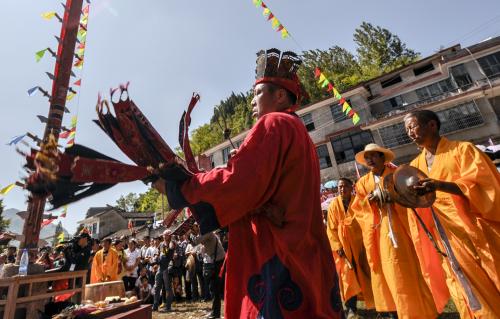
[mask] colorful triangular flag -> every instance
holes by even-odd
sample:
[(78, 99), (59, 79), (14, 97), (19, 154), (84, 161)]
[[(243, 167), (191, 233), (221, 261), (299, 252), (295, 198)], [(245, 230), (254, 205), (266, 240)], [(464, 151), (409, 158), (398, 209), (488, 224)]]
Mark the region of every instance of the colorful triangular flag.
[(51, 20), (54, 16), (55, 18), (56, 12), (54, 11), (49, 11), (51, 12), (46, 12), (41, 14), (42, 17), (46, 20)]
[(280, 25), (280, 24), (279, 20), (275, 17), (271, 19), (272, 23), (270, 24), (272, 24), (272, 28), (275, 29)]
[(281, 35), (282, 39), (285, 39), (289, 37), (289, 33), (288, 32), (284, 27), (281, 31)]
[(345, 101), (342, 105), (342, 112), (343, 112), (345, 113), (349, 106), (350, 105), (346, 102)]
[(67, 215), (67, 205), (65, 205), (61, 214), (59, 217), (65, 218)]
[(16, 136), (12, 138), (12, 140), (8, 143), (5, 145), (15, 145), (21, 141), (26, 135), (27, 134), (23, 134), (23, 135)]
[(257, 7), (260, 7), (261, 6), (263, 1), (261, 0), (253, 0), (253, 4)]
[(73, 116), (71, 119), (71, 120), (70, 124), (72, 128), (76, 128), (77, 122), (77, 116)]
[(81, 86), (81, 79), (79, 79), (72, 84), (76, 86)]
[(60, 233), (57, 237), (59, 243), (63, 242), (65, 237), (64, 235), (64, 231)]
[(45, 49), (41, 50), (35, 53), (35, 58), (36, 62), (38, 62), (44, 57), (45, 53), (47, 50), (48, 49)]
[(67, 101), (71, 101), (74, 97), (76, 94), (72, 93), (71, 93), (67, 95), (66, 99)]
[(27, 91), (28, 96), (33, 96), (38, 90), (39, 86), (34, 86), (36, 87), (31, 88), (28, 90)]
[(355, 113), (352, 118), (353, 124), (356, 125), (360, 120), (360, 118), (358, 114), (356, 113)]
[(5, 195), (11, 191), (16, 185), (17, 184), (13, 183), (1, 189), (0, 190), (0, 195)]

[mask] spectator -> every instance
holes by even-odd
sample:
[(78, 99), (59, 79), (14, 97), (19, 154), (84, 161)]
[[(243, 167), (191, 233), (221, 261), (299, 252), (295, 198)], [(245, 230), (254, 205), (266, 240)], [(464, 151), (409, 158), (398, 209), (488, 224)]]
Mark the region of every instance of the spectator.
[(113, 244), (114, 248), (114, 249), (117, 253), (118, 257), (118, 280), (122, 280), (123, 276), (124, 276), (126, 271), (125, 267), (126, 263), (126, 257), (124, 251), (124, 239), (126, 239), (127, 238), (123, 235), (121, 239), (115, 239)]
[(143, 242), (144, 242), (141, 248), (140, 249), (140, 253), (141, 259), (145, 259), (146, 257), (146, 253), (149, 248), (151, 245), (151, 240), (150, 236), (146, 236), (143, 238)]
[(180, 302), (182, 298), (182, 283), (181, 281), (184, 264), (183, 259), (184, 261), (184, 251), (178, 243), (178, 238), (174, 235), (172, 242), (175, 243), (175, 250), (172, 261), (169, 266), (169, 277), (172, 282), (172, 286), (176, 302)]
[(7, 259), (7, 255), (5, 254), (1, 254), (0, 257), (0, 278), (2, 278), (4, 264), (6, 263)]
[[(225, 257), (224, 249), (218, 237), (212, 232), (208, 233), (198, 237), (194, 240), (194, 244), (202, 244), (204, 248), (204, 255), (203, 274), (205, 286), (205, 291), (207, 294), (204, 299), (208, 296), (208, 292), (210, 289), (213, 300), (212, 303), (212, 310), (210, 316), (207, 318), (220, 318), (221, 296), (222, 291), (221, 282), (219, 275), (219, 273)], [(193, 228), (193, 233), (198, 236), (199, 233), (199, 228), (196, 224)]]
[(142, 304), (151, 304), (153, 303), (153, 299), (152, 288), (148, 281), (147, 277), (141, 277), (141, 284), (139, 288), (139, 292), (138, 296), (140, 300), (141, 298)]
[(136, 248), (138, 242), (134, 239), (129, 240), (129, 248), (124, 252), (126, 260), (125, 267), (125, 274), (123, 280), (125, 286), (125, 290), (128, 291), (134, 290), (135, 285), (138, 275), (138, 267), (140, 260), (140, 250)]
[(39, 257), (36, 262), (36, 263), (41, 265), (44, 266), (45, 270), (53, 269), (53, 262), (50, 256), (51, 248), (49, 247), (45, 247), (40, 249)]
[(145, 255), (145, 259), (150, 265), (156, 262), (159, 255), (159, 249), (160, 241), (161, 241), (160, 237), (156, 237), (155, 239), (154, 237), (153, 243), (146, 251)]
[(16, 259), (17, 248), (14, 246), (9, 246), (7, 249), (7, 259), (6, 263), (15, 263)]
[(190, 241), (185, 249), (186, 262), (185, 266), (186, 270), (186, 274), (185, 278), (186, 284), (186, 291), (189, 285), (192, 295), (191, 296), (193, 301), (198, 301), (200, 297), (199, 298), (198, 282), (196, 273), (197, 261), (196, 263), (198, 251), (196, 248), (200, 246), (194, 246)]
[(158, 312), (159, 308), (161, 289), (165, 289), (165, 307), (161, 310), (165, 312), (171, 311), (171, 306), (173, 298), (173, 294), (172, 290), (171, 283), (168, 273), (168, 265), (172, 260), (175, 250), (175, 245), (173, 241), (172, 243), (171, 233), (168, 229), (163, 234), (164, 241), (159, 245), (159, 268), (155, 276), (155, 288), (153, 310)]

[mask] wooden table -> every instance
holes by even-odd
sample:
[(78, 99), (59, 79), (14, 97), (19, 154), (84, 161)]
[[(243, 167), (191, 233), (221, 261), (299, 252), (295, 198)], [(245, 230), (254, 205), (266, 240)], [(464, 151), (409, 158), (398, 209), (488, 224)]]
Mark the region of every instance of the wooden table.
[(140, 307), (133, 309), (129, 311), (118, 314), (108, 317), (110, 319), (152, 319), (152, 305), (141, 305)]

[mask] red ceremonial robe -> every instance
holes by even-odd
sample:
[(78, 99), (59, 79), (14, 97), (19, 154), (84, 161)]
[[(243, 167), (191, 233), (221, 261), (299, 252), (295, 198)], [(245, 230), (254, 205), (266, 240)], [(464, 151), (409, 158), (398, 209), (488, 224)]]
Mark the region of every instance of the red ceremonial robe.
[[(339, 318), (341, 309), (338, 281), (330, 248), (323, 224), (320, 203), (320, 187), (319, 164), (315, 148), (302, 122), (296, 115), (274, 112), (261, 117), (250, 132), (234, 157), (229, 160), (226, 168), (215, 169), (209, 172), (196, 174), (183, 184), (181, 190), (184, 200), (191, 204), (206, 202), (213, 207), (212, 213), (198, 209), (195, 213), (202, 229), (212, 228), (229, 225), (229, 248), (226, 262), (227, 268), (225, 298), (225, 318), (264, 318), (268, 319), (291, 318)], [(284, 226), (279, 227), (263, 214), (250, 213), (266, 204), (271, 204), (284, 210)], [(170, 202), (172, 194), (167, 191)]]

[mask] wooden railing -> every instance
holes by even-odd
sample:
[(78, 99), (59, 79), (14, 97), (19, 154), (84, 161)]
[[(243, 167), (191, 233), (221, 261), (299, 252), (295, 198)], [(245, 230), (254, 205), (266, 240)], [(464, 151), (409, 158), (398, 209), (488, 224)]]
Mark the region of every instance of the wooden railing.
[[(3, 319), (13, 319), (17, 308), (25, 308), (26, 304), (39, 301), (45, 300), (58, 295), (73, 293), (77, 296), (79, 302), (84, 301), (85, 293), (86, 270), (80, 271), (46, 273), (24, 276), (17, 276), (0, 279), (0, 309), (3, 308)], [(60, 280), (68, 280), (68, 288), (64, 290), (54, 291), (49, 288), (53, 283)], [(33, 284), (47, 285), (45, 292), (33, 291)], [(4, 297), (7, 290), (6, 299)]]

